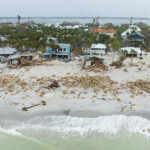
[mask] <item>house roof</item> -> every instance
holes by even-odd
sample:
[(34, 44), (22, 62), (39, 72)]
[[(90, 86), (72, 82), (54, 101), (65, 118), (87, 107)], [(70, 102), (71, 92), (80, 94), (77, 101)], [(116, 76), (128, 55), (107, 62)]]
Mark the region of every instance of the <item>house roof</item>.
[(87, 60), (94, 57), (100, 59), (104, 60), (104, 58), (102, 56), (98, 55), (83, 55), (85, 56), (80, 56), (80, 59), (83, 61)]
[(129, 54), (132, 50), (134, 50), (138, 53), (136, 54), (142, 54), (140, 53), (144, 54), (146, 53), (139, 48), (133, 47), (123, 47), (119, 49), (123, 50), (121, 51), (126, 51), (124, 50), (128, 51)]
[(70, 44), (63, 43), (59, 43), (57, 44), (61, 47), (59, 48), (68, 48), (69, 47), (70, 49)]
[(2, 41), (6, 41), (8, 39), (2, 36), (0, 36), (0, 38)]
[(143, 37), (145, 36), (140, 32), (132, 29), (129, 29), (125, 31), (120, 35), (122, 36), (126, 36), (128, 32), (130, 34), (133, 32), (131, 31), (135, 31), (135, 33)]
[(98, 28), (96, 29), (92, 32), (105, 33), (116, 33), (117, 31), (113, 29), (108, 29)]
[(0, 48), (0, 53), (1, 55), (10, 54), (10, 55), (15, 53), (16, 52), (18, 51), (14, 48), (6, 47), (4, 48)]
[(99, 43), (97, 44), (92, 44), (91, 48), (99, 48), (106, 49), (106, 45), (104, 44)]
[(12, 55), (6, 58), (6, 61), (16, 59), (18, 59), (22, 57), (30, 57), (28, 56), (32, 57), (33, 57), (33, 56), (29, 54), (24, 54), (19, 53)]
[(140, 32), (143, 30), (139, 29), (141, 28), (136, 25), (131, 25), (130, 24), (129, 29), (133, 29)]

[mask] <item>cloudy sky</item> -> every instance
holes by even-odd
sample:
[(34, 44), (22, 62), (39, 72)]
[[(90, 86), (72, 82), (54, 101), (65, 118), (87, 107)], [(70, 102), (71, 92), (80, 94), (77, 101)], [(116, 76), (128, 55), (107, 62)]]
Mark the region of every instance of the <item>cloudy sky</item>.
[(15, 16), (20, 15), (26, 17), (26, 16), (35, 17), (39, 16), (42, 17), (54, 17), (58, 16), (63, 17), (63, 16), (72, 17), (85, 17), (89, 16), (93, 17), (97, 16), (104, 17), (132, 17), (130, 16), (137, 17), (150, 17), (150, 0), (0, 0), (0, 17)]

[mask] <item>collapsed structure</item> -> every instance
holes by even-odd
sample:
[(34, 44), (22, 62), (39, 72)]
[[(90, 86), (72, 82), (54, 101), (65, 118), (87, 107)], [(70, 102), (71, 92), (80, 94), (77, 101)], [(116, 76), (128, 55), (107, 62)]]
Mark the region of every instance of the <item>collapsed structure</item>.
[(9, 67), (16, 67), (20, 65), (23, 66), (27, 66), (32, 64), (32, 62), (33, 56), (31, 55), (27, 55), (23, 54), (25, 55), (13, 55), (7, 58), (6, 62), (7, 62)]
[(100, 57), (96, 56), (84, 56), (86, 57), (82, 56), (84, 57), (80, 57), (81, 59), (84, 63), (83, 64), (83, 68), (84, 68), (89, 71), (102, 71), (107, 70), (107, 68), (104, 64), (104, 59)]

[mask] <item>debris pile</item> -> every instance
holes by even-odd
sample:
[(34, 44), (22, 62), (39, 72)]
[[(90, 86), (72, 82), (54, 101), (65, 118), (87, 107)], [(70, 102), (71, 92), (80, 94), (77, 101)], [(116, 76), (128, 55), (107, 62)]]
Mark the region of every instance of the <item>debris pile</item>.
[(84, 61), (84, 62), (83, 68), (85, 68), (89, 71), (102, 71), (107, 70), (107, 67), (105, 66), (103, 61), (105, 60), (95, 57), (93, 57), (89, 59)]
[[(136, 93), (134, 92), (137, 91), (139, 89), (148, 93), (150, 93), (150, 81), (139, 79), (141, 80), (138, 80), (134, 82), (128, 82), (127, 85), (130, 89), (132, 93)], [(138, 92), (140, 95), (140, 93), (143, 94), (142, 92)]]
[(105, 76), (103, 77), (98, 75), (96, 76), (79, 76), (81, 77), (75, 76), (65, 77), (60, 79), (59, 82), (63, 84), (61, 85), (64, 86), (68, 88), (75, 88), (73, 89), (80, 88), (87, 89), (92, 88), (94, 91), (95, 92), (102, 90), (103, 90), (110, 87), (112, 85), (116, 83), (114, 81), (109, 78), (111, 77)]
[(32, 62), (34, 65), (42, 65), (43, 64), (43, 60), (41, 59), (33, 59)]
[(27, 85), (27, 84), (23, 79), (22, 81), (19, 77), (11, 75), (4, 75), (0, 76), (0, 87), (5, 89), (2, 90), (6, 93), (9, 92), (13, 93), (15, 89), (16, 91), (17, 89), (20, 90), (25, 90)]
[(56, 88), (60, 87), (58, 81), (54, 80), (51, 85), (47, 86), (50, 88)]
[(27, 66), (32, 65), (32, 58), (34, 57), (26, 55), (20, 55), (22, 56), (18, 55), (14, 56), (16, 55), (12, 56), (14, 57), (8, 59), (7, 61), (8, 65), (9, 66), (13, 68), (15, 68), (19, 66)]
[(109, 65), (112, 66), (113, 66), (117, 68), (120, 68), (124, 66), (123, 63), (123, 61), (119, 61), (121, 60), (117, 61), (111, 62), (113, 63)]

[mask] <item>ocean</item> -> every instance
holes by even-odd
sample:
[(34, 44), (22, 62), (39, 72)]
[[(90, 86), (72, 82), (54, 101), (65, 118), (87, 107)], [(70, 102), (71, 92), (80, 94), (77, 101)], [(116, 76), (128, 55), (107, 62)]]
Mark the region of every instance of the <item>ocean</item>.
[(32, 118), (29, 120), (20, 119), (17, 121), (12, 120), (0, 121), (1, 126), (0, 131), (0, 149), (3, 150), (146, 150), (150, 149), (150, 121), (144, 118), (136, 116), (129, 116), (131, 117), (120, 115), (115, 116), (102, 116), (95, 118), (84, 118), (65, 116), (41, 116)]
[[(93, 18), (91, 17), (22, 17), (21, 22), (21, 23), (34, 21), (36, 23), (48, 23), (53, 24), (67, 22), (77, 22), (81, 24), (92, 23)], [(106, 23), (112, 23), (116, 25), (126, 24), (130, 24), (130, 22), (131, 18), (125, 17), (102, 17), (99, 19), (99, 23), (105, 24)], [(1, 17), (0, 19), (0, 23), (5, 23), (10, 22), (15, 23), (17, 22), (17, 18), (15, 17)], [(142, 22), (147, 24), (150, 25), (150, 18), (134, 18), (133, 21), (133, 23), (137, 23)]]

